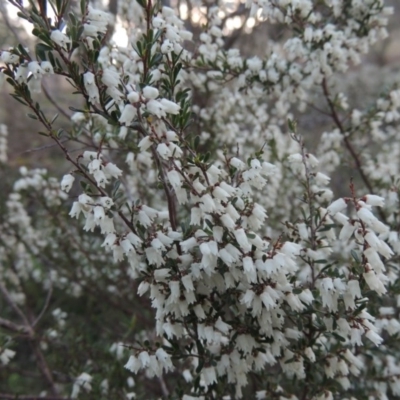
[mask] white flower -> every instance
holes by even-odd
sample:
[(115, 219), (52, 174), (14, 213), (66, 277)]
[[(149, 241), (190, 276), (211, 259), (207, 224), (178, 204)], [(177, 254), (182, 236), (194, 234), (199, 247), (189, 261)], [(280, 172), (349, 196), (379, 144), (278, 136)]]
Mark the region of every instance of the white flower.
[(159, 92), (158, 89), (155, 88), (150, 86), (147, 86), (143, 88), (143, 94), (145, 98), (149, 100), (153, 100), (157, 98), (159, 96)]
[(28, 69), (33, 75), (35, 79), (39, 79), (44, 73), (44, 72), (40, 65), (37, 61), (33, 61), (28, 63)]
[(143, 351), (139, 354), (138, 358), (140, 361), (143, 367), (144, 368), (146, 368), (149, 364), (150, 366), (150, 361), (151, 361), (149, 353), (147, 351)]
[(383, 207), (385, 199), (382, 197), (375, 195), (367, 195), (362, 199), (364, 200), (366, 204), (373, 206)]
[(97, 85), (96, 86), (95, 78), (94, 74), (89, 71), (83, 75), (84, 85), (87, 93), (89, 97), (89, 101), (93, 104), (101, 102), (100, 101), (100, 97)]
[(101, 219), (99, 224), (100, 226), (101, 232), (102, 234), (106, 234), (111, 233), (115, 231), (114, 225), (113, 218), (109, 217), (107, 215), (102, 219)]
[(322, 173), (318, 172), (315, 177), (317, 184), (323, 186), (328, 185), (331, 179), (331, 178), (326, 175)]
[(170, 183), (174, 188), (178, 188), (182, 186), (181, 175), (175, 170), (171, 170), (167, 172), (168, 179)]
[(29, 72), (26, 64), (21, 64), (17, 69), (15, 75), (15, 80), (19, 83), (27, 83), (28, 73)]
[(157, 147), (157, 151), (163, 159), (167, 159), (172, 156), (172, 153), (169, 147), (166, 143), (159, 143)]
[(247, 60), (247, 65), (251, 71), (256, 73), (260, 71), (262, 67), (262, 60), (256, 56), (252, 58)]
[(136, 235), (132, 232), (130, 232), (126, 237), (135, 247), (139, 247), (142, 242), (142, 240)]
[(327, 210), (331, 215), (335, 215), (335, 214), (344, 210), (347, 206), (347, 205), (344, 199), (342, 198), (335, 200), (330, 206), (328, 206)]
[(72, 218), (79, 218), (79, 216), (83, 208), (82, 209), (82, 204), (79, 202), (74, 202), (69, 214)]
[(3, 365), (7, 365), (11, 359), (16, 355), (15, 351), (5, 348), (7, 349), (0, 349), (0, 360)]
[(205, 242), (200, 244), (200, 250), (203, 255), (218, 255), (218, 246), (216, 242), (214, 241), (208, 241), (210, 242)]
[(255, 283), (257, 280), (257, 275), (253, 260), (252, 258), (247, 256), (243, 258), (243, 266), (244, 272), (248, 280), (248, 282), (253, 283)]
[(63, 48), (66, 49), (66, 45), (71, 43), (71, 39), (66, 35), (59, 30), (53, 30), (50, 36), (50, 39), (58, 45)]
[(93, 159), (88, 165), (88, 169), (91, 174), (92, 174), (97, 171), (101, 169), (102, 168), (102, 164), (101, 160), (96, 158), (97, 159)]
[(161, 250), (166, 250), (165, 246), (163, 244), (158, 238), (154, 238), (151, 242), (150, 244), (154, 249)]
[(314, 168), (319, 165), (319, 160), (313, 155), (308, 153), (307, 155), (306, 153), (306, 158), (308, 161), (311, 167)]
[(370, 270), (370, 271), (363, 274), (364, 278), (370, 289), (375, 291), (379, 294), (383, 294), (386, 293), (386, 289), (384, 285), (373, 270)]
[(130, 125), (136, 116), (137, 115), (137, 111), (135, 107), (134, 107), (130, 104), (126, 104), (123, 110), (119, 119), (119, 121), (121, 124)]
[(163, 106), (159, 101), (155, 100), (149, 100), (146, 105), (147, 110), (149, 113), (154, 115), (158, 117), (159, 118), (161, 118), (166, 116), (166, 114), (165, 110)]
[(70, 190), (72, 186), (75, 179), (75, 178), (73, 175), (69, 174), (65, 175), (64, 175), (62, 180), (61, 183), (61, 190), (62, 190), (68, 193)]
[(136, 374), (143, 366), (143, 365), (140, 359), (132, 355), (131, 355), (128, 361), (124, 367), (125, 368)]
[(305, 350), (305, 354), (307, 357), (311, 362), (315, 362), (316, 358), (316, 357), (311, 347), (307, 347)]
[(107, 177), (112, 176), (110, 177), (117, 178), (122, 175), (123, 171), (114, 164), (110, 162), (109, 162), (104, 166), (103, 170)]
[(216, 374), (215, 369), (214, 367), (206, 367), (208, 368), (203, 368), (201, 375), (204, 381), (204, 383), (206, 387), (212, 384), (217, 382), (217, 378)]
[(339, 240), (343, 241), (344, 243), (348, 241), (350, 239), (354, 232), (356, 228), (355, 226), (350, 223), (348, 223), (346, 222), (343, 226), (340, 232), (339, 236)]
[(301, 302), (298, 296), (297, 296), (292, 293), (287, 293), (285, 297), (286, 302), (288, 303), (292, 310), (296, 311), (300, 311), (304, 309), (304, 305)]
[(83, 388), (86, 392), (90, 392), (92, 389), (91, 382), (93, 378), (88, 374), (86, 373), (81, 373), (75, 380), (73, 385), (73, 389), (71, 394), (71, 398), (75, 399), (76, 397), (77, 399), (80, 392)]
[(290, 242), (285, 242), (280, 251), (285, 254), (292, 258), (295, 256), (299, 255), (302, 248), (302, 246), (296, 243)]
[(102, 196), (100, 199), (100, 202), (102, 206), (106, 209), (110, 209), (114, 203), (112, 199), (111, 198), (106, 196)]
[(140, 99), (140, 95), (136, 91), (132, 91), (128, 93), (127, 98), (128, 99), (130, 103), (137, 103)]
[(149, 289), (150, 288), (150, 284), (146, 281), (143, 281), (139, 284), (137, 293), (140, 297), (141, 296), (146, 293)]
[(130, 252), (134, 251), (134, 248), (130, 241), (127, 239), (125, 239), (121, 241), (120, 245), (126, 254), (130, 253)]
[(18, 64), (19, 62), (19, 56), (15, 54), (13, 54), (7, 51), (3, 51), (1, 52), (0, 61), (1, 61), (7, 64)]
[(105, 213), (103, 207), (101, 206), (95, 206), (93, 209), (94, 214), (94, 218), (96, 222), (97, 222), (104, 218), (105, 217)]
[(379, 244), (377, 249), (380, 254), (387, 259), (389, 259), (394, 253), (392, 249), (387, 245), (387, 243), (382, 240), (379, 240)]
[(200, 225), (202, 217), (202, 212), (200, 208), (198, 207), (192, 207), (191, 210), (191, 217), (190, 224), (193, 225)]
[(175, 115), (179, 114), (180, 107), (181, 106), (169, 100), (162, 98), (164, 99), (159, 100), (166, 113)]
[(99, 170), (96, 170), (93, 174), (94, 177), (97, 183), (100, 187), (104, 188), (108, 182), (108, 181), (103, 171)]
[(376, 221), (378, 219), (373, 215), (374, 214), (365, 207), (361, 207), (357, 212), (358, 217), (364, 222), (369, 225), (370, 225)]
[(234, 221), (229, 214), (224, 214), (220, 217), (224, 226), (229, 229), (232, 230), (235, 228), (235, 223)]
[(117, 236), (113, 233), (108, 233), (102, 245), (103, 246), (111, 248), (115, 243), (117, 239)]
[(40, 65), (43, 71), (48, 74), (54, 74), (54, 71), (51, 63), (47, 61), (42, 61)]
[(224, 201), (222, 202), (227, 202), (230, 196), (230, 194), (228, 193), (223, 189), (219, 186), (216, 186), (213, 191), (213, 196), (219, 200)]
[(118, 262), (124, 259), (124, 250), (121, 246), (117, 245), (115, 245), (112, 247), (113, 255), (114, 262)]
[(367, 232), (365, 235), (365, 239), (370, 246), (374, 249), (378, 249), (380, 246), (380, 241), (378, 237), (372, 232), (371, 231), (367, 231)]
[(94, 204), (94, 202), (92, 198), (84, 193), (80, 195), (79, 194), (78, 201), (83, 205), (87, 205)]
[(149, 136), (145, 136), (145, 137), (141, 139), (138, 145), (139, 148), (141, 152), (145, 151), (150, 148), (153, 143), (152, 142), (150, 137)]
[(101, 78), (103, 83), (107, 86), (112, 87), (116, 87), (119, 85), (120, 81), (120, 75), (114, 70), (110, 68), (106, 68), (108, 69), (103, 70), (102, 78)]
[(94, 151), (85, 151), (83, 154), (83, 159), (87, 162), (89, 162), (95, 159), (102, 158), (101, 154), (100, 156), (100, 158), (98, 153)]
[(245, 231), (241, 228), (234, 231), (233, 232), (236, 239), (240, 247), (246, 252), (250, 251), (251, 250), (251, 246), (247, 238)]
[(168, 54), (172, 52), (174, 48), (174, 46), (171, 42), (170, 40), (166, 39), (161, 46), (161, 52), (164, 54)]
[(294, 153), (296, 154), (291, 154), (288, 158), (289, 163), (299, 164), (303, 162), (303, 156), (299, 153)]
[(244, 170), (246, 166), (246, 164), (242, 162), (242, 161), (235, 157), (234, 157), (230, 159), (230, 165), (231, 165), (235, 168), (239, 170)]
[(371, 329), (367, 331), (366, 336), (369, 339), (377, 346), (381, 344), (383, 342), (383, 338), (379, 335), (373, 330)]

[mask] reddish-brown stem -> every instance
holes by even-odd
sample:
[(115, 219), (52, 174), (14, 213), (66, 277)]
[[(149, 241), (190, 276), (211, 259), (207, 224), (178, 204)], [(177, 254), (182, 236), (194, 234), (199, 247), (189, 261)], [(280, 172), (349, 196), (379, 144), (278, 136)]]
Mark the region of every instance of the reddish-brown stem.
[(331, 116), (337, 126), (342, 134), (344, 139), (343, 139), (346, 147), (350, 153), (355, 163), (361, 177), (363, 181), (367, 187), (370, 193), (373, 194), (374, 192), (372, 185), (367, 177), (363, 171), (361, 161), (358, 155), (354, 149), (351, 143), (346, 135), (346, 131), (338, 115), (337, 111), (333, 102), (331, 99), (326, 78), (324, 78), (322, 84), (323, 92), (328, 104), (331, 111)]
[[(331, 112), (331, 116), (333, 120), (343, 136), (343, 141), (346, 147), (354, 161), (357, 169), (359, 173), (362, 180), (366, 186), (370, 194), (374, 194), (375, 192), (371, 183), (369, 179), (363, 170), (362, 164), (359, 156), (352, 145), (349, 139), (346, 135), (346, 131), (340, 119), (335, 106), (330, 96), (328, 85), (326, 78), (324, 78), (322, 82), (322, 87), (324, 95), (326, 99)], [(378, 210), (379, 214), (382, 220), (385, 221), (386, 217), (381, 209)]]

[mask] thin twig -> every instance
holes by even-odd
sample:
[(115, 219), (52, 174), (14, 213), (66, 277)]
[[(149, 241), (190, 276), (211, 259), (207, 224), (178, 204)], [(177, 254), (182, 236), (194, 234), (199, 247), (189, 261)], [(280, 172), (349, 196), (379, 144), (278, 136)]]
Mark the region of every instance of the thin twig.
[(19, 333), (29, 334), (29, 330), (24, 326), (22, 325), (18, 325), (10, 321), (0, 317), (0, 327)]
[(0, 282), (0, 291), (7, 302), (10, 306), (19, 316), (22, 320), (24, 322), (25, 326), (28, 331), (29, 335), (33, 337), (34, 333), (27, 318), (20, 308), (18, 306), (13, 300), (11, 296), (5, 286)]
[(361, 177), (368, 189), (371, 194), (375, 193), (374, 192), (373, 188), (368, 178), (363, 171), (361, 161), (358, 155), (354, 149), (347, 136), (346, 135), (346, 131), (339, 117), (334, 104), (330, 97), (329, 91), (326, 78), (324, 78), (322, 84), (323, 91), (328, 104), (331, 111), (331, 116), (342, 134), (344, 139), (343, 139), (346, 146), (354, 160)]
[(10, 306), (20, 317), (24, 323), (26, 332), (28, 335), (32, 345), (32, 349), (35, 354), (38, 364), (38, 366), (44, 378), (45, 378), (49, 385), (53, 394), (57, 396), (57, 389), (54, 382), (52, 374), (49, 368), (37, 341), (36, 339), (35, 332), (32, 327), (27, 317), (18, 306), (12, 299), (11, 296), (5, 286), (0, 282), (0, 291), (7, 302)]
[[(24, 154), (33, 152), (45, 150), (53, 147), (57, 147), (57, 143), (52, 143), (47, 145), (46, 145), (31, 149), (26, 150), (20, 153), (18, 153), (19, 156)], [(61, 142), (64, 143), (65, 143), (69, 141), (69, 139), (66, 139)]]
[[(369, 179), (363, 170), (362, 164), (359, 156), (353, 147), (349, 139), (346, 135), (346, 131), (340, 119), (334, 104), (331, 99), (326, 78), (324, 78), (322, 82), (322, 87), (324, 95), (328, 103), (329, 107), (331, 111), (331, 116), (334, 121), (336, 125), (339, 129), (343, 136), (343, 140), (345, 145), (352, 157), (356, 165), (358, 171), (362, 180), (368, 189), (370, 194), (374, 194), (375, 192), (371, 183)], [(383, 211), (379, 208), (378, 212), (382, 220), (386, 222), (386, 217)]]
[(46, 97), (50, 102), (57, 110), (62, 115), (69, 120), (71, 119), (71, 115), (70, 115), (61, 107), (59, 105), (53, 98), (48, 91), (45, 85), (43, 79), (42, 81), (42, 90)]
[(49, 277), (50, 285), (46, 298), (45, 303), (41, 311), (37, 317), (32, 324), (32, 327), (34, 327), (40, 320), (43, 316), (47, 309), (48, 309), (53, 291), (53, 283), (49, 272)]
[(3, 17), (3, 19), (8, 29), (10, 30), (17, 40), (19, 44), (21, 44), (25, 46), (24, 40), (20, 37), (20, 35), (16, 29), (15, 28), (15, 22), (14, 24), (10, 23), (9, 16), (8, 18), (8, 13), (5, 6), (3, 2), (1, 2), (0, 5), (0, 10)]

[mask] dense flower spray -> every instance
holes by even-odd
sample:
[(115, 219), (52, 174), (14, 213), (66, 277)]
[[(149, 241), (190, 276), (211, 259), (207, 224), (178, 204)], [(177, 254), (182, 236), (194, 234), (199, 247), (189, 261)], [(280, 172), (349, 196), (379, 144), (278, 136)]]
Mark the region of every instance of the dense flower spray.
[[(271, 45), (265, 57), (243, 57), (237, 49), (229, 49), (221, 15), (226, 12), (224, 3), (204, 8), (194, 1), (193, 5), (207, 22), (196, 43), (174, 9), (144, 0), (130, 3), (129, 48), (120, 48), (105, 41), (111, 17), (82, 0), (79, 10), (74, 10), (65, 30), (57, 29), (67, 9), (67, 1), (56, 2), (54, 20), (44, 20), (34, 5), (29, 10), (16, 3), (22, 17), (34, 24), (33, 34), (40, 39), (34, 56), (21, 46), (1, 52), (2, 72), (13, 89), (13, 97), (31, 109), (30, 116), (43, 124), (46, 136), (57, 144), (70, 166), (58, 185), (44, 170), (23, 170), (7, 200), (0, 245), (0, 258), (6, 266), (7, 248), (17, 249), (18, 268), (5, 268), (1, 293), (16, 307), (25, 305), (24, 281), (31, 277), (49, 291), (50, 284), (79, 298), (96, 281), (104, 282), (103, 293), (111, 298), (110, 308), (145, 297), (151, 304), (151, 324), (138, 333), (115, 338), (106, 351), (123, 366), (124, 384), (112, 370), (103, 371), (94, 358), (75, 366), (67, 384), (46, 366), (44, 344), (35, 351), (51, 391), (80, 398), (96, 390), (105, 398), (151, 398), (145, 381), (156, 379), (165, 398), (198, 399), (299, 399), (390, 398), (400, 393), (397, 335), (400, 331), (398, 316), (398, 228), (398, 145), (394, 140), (398, 131), (400, 95), (396, 86), (381, 95), (367, 110), (351, 109), (345, 93), (336, 93), (329, 82), (360, 61), (371, 45), (387, 36), (386, 23), (391, 10), (380, 0), (356, 1), (247, 1), (250, 17), (287, 28), (287, 40)], [(70, 130), (59, 130), (32, 96), (46, 73), (65, 76), (85, 103), (74, 113)], [(302, 135), (302, 114), (323, 100), (332, 127), (311, 150), (306, 150), (307, 134)], [(33, 260), (55, 265), (42, 254), (64, 252), (67, 245), (77, 251), (69, 254), (71, 271), (64, 275), (53, 266), (46, 280)], [(54, 216), (58, 228), (30, 218), (23, 197), (42, 191), (42, 206)], [(344, 162), (354, 164), (358, 177), (341, 176), (346, 193), (337, 198), (330, 180)], [(45, 333), (55, 342), (68, 325), (68, 314), (59, 309), (52, 312), (58, 327)], [(18, 329), (33, 340), (35, 325), (28, 318)], [(85, 144), (85, 149), (76, 156), (63, 138)], [(0, 346), (2, 364), (12, 363), (13, 351)], [(137, 295), (132, 296), (133, 282), (137, 282)], [(69, 217), (64, 214), (71, 195)], [(83, 59), (81, 68), (73, 59)]]

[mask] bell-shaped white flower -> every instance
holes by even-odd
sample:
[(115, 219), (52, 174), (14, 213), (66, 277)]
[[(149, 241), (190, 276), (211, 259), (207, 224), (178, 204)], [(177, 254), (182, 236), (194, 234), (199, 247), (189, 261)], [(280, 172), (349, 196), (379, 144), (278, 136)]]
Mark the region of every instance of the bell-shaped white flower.
[(143, 88), (143, 95), (146, 99), (150, 100), (154, 100), (155, 99), (159, 96), (159, 92), (158, 89), (155, 88), (150, 86), (147, 86)]
[(65, 174), (61, 182), (61, 190), (62, 190), (68, 193), (70, 190), (74, 182), (75, 178), (72, 174), (67, 174), (66, 176)]
[(50, 38), (51, 40), (61, 47), (65, 49), (68, 47), (66, 45), (71, 43), (71, 39), (66, 35), (59, 30), (53, 30), (51, 33)]

